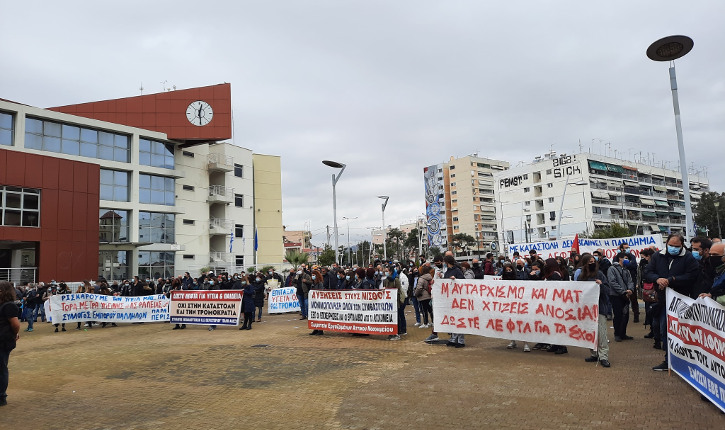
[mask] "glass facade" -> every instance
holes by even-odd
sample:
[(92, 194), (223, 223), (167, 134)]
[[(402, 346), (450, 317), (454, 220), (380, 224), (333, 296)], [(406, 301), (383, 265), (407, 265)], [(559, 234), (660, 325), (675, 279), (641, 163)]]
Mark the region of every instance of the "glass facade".
[(13, 134), (14, 126), (13, 115), (4, 112), (0, 112), (0, 145), (12, 146), (14, 133)]
[(131, 251), (113, 251), (101, 250), (99, 253), (99, 268), (98, 273), (109, 281), (109, 283), (114, 280), (130, 279), (130, 269), (129, 264)]
[(26, 118), (25, 147), (33, 149), (106, 160), (124, 162), (128, 163), (130, 159), (130, 136), (91, 129), (73, 125), (41, 120), (29, 117)]
[(175, 243), (175, 214), (151, 212), (139, 212), (139, 242), (164, 243)]
[(156, 204), (173, 206), (175, 203), (175, 180), (172, 178), (143, 174), (139, 174), (139, 202), (142, 203)]
[(40, 209), (40, 190), (36, 189), (25, 188), (6, 186), (0, 186), (0, 225), (7, 226), (34, 227), (39, 227)]
[(129, 172), (104, 169), (100, 169), (100, 200), (125, 201), (129, 201)]
[(139, 277), (149, 279), (168, 278), (174, 276), (174, 270), (175, 252), (138, 251), (138, 273)]
[(174, 169), (174, 146), (171, 144), (140, 138), (139, 141), (139, 164), (170, 169)]
[(128, 223), (129, 211), (125, 210), (111, 209), (101, 208), (99, 212), (99, 242), (103, 243), (118, 242), (129, 242), (129, 225)]

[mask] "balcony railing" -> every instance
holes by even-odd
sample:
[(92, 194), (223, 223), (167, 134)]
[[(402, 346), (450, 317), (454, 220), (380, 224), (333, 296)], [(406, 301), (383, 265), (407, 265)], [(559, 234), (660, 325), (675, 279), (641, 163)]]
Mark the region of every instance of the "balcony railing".
[(216, 218), (212, 218), (210, 221), (210, 234), (229, 234), (232, 227), (232, 220)]
[(215, 251), (211, 251), (210, 254), (210, 258), (211, 262), (228, 262), (230, 258), (231, 254), (227, 252)]
[(0, 281), (8, 281), (17, 285), (25, 284), (31, 282), (36, 282), (37, 267), (23, 267), (21, 268), (0, 268)]
[(228, 204), (234, 202), (234, 191), (232, 187), (227, 187), (220, 185), (211, 185), (209, 188), (209, 194), (206, 202), (213, 203), (219, 203)]
[(207, 166), (210, 171), (219, 171), (226, 172), (233, 171), (234, 168), (233, 157), (228, 155), (214, 153), (208, 154), (208, 162)]

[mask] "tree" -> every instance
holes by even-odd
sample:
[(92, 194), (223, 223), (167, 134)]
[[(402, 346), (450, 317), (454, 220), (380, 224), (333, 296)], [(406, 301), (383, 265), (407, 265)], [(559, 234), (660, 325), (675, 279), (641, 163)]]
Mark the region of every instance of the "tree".
[[(697, 229), (697, 234), (705, 234), (705, 231), (711, 237), (719, 236), (722, 224), (725, 222), (725, 193), (709, 192), (702, 193), (702, 195), (699, 203), (693, 207), (694, 219)], [(719, 207), (714, 207), (719, 201)], [(719, 215), (719, 224), (718, 222)]]
[(625, 225), (614, 222), (607, 227), (601, 228), (596, 228), (590, 236), (591, 238), (598, 239), (617, 238), (630, 236), (631, 232), (629, 228)]
[(329, 245), (325, 245), (324, 251), (320, 255), (318, 258), (319, 265), (324, 266), (328, 266), (332, 265), (335, 261), (335, 253), (333, 249)]
[(301, 252), (295, 250), (291, 250), (286, 253), (285, 258), (292, 266), (294, 270), (297, 270), (298, 266), (308, 261), (309, 254)]
[(456, 248), (461, 248), (465, 252), (467, 248), (476, 245), (476, 239), (472, 236), (466, 233), (457, 233), (452, 236), (452, 245)]
[(434, 258), (443, 254), (442, 253), (439, 247), (435, 246), (433, 246), (429, 248), (429, 251), (433, 258)]

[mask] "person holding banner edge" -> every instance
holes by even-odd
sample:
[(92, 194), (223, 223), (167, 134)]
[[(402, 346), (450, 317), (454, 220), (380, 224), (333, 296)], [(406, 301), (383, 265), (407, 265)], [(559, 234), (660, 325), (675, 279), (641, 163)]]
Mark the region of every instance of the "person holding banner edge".
[(591, 354), (589, 358), (585, 358), (585, 362), (599, 362), (604, 368), (609, 368), (611, 365), (608, 359), (609, 355), (608, 337), (606, 309), (608, 298), (610, 291), (607, 278), (599, 269), (598, 261), (594, 259), (591, 254), (586, 253), (581, 256), (580, 267), (575, 271), (573, 280), (578, 281), (593, 281), (597, 283), (600, 288), (598, 307), (598, 340), (597, 351), (590, 350)]
[(628, 259), (626, 253), (620, 253), (615, 256), (611, 266), (608, 268), (607, 277), (610, 288), (610, 300), (613, 310), (613, 322), (616, 342), (634, 339), (627, 335), (626, 331), (629, 319), (630, 296), (634, 293), (634, 283), (627, 267), (628, 263)]

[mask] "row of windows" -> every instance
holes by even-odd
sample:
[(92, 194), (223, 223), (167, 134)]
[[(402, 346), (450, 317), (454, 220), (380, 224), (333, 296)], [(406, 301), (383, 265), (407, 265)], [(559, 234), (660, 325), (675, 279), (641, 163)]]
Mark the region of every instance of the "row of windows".
[(0, 113), (0, 145), (6, 145), (10, 146), (13, 145), (13, 130), (14, 126), (13, 115), (1, 112)]
[(40, 215), (40, 190), (36, 189), (14, 187), (8, 186), (0, 186), (0, 225), (7, 226), (38, 227)]
[(169, 143), (165, 143), (141, 138), (139, 141), (139, 164), (170, 169), (174, 169), (174, 146)]
[(130, 136), (70, 125), (30, 118), (26, 118), (25, 147), (39, 150), (113, 161), (130, 162)]
[[(167, 205), (172, 206), (175, 204), (175, 179), (166, 177), (144, 174), (139, 174), (139, 203)], [(103, 200), (122, 201), (129, 201), (129, 172), (101, 169), (100, 174), (100, 198)]]

